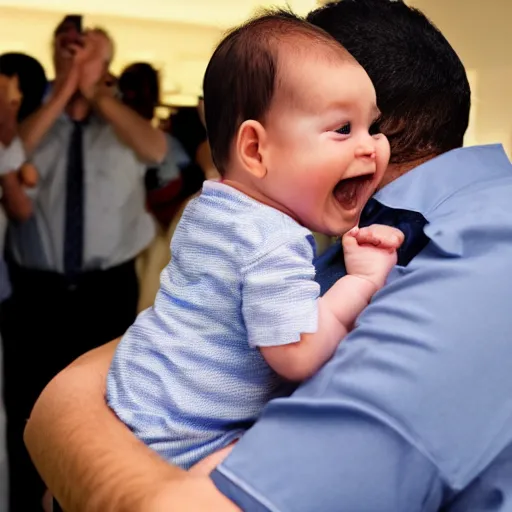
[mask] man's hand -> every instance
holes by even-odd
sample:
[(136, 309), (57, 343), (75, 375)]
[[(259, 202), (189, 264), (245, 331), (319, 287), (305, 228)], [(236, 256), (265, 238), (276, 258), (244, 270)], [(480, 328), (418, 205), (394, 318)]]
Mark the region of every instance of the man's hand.
[(61, 71), (57, 76), (53, 88), (52, 95), (55, 96), (62, 97), (66, 104), (71, 99), (78, 89), (78, 85), (80, 73), (80, 60), (77, 54), (81, 51), (81, 47), (78, 45), (71, 45), (75, 54), (74, 56), (66, 60), (62, 66)]
[(404, 241), (404, 234), (398, 229), (382, 225), (373, 225), (365, 228), (355, 228), (346, 233), (342, 239), (346, 268), (348, 274), (365, 279), (373, 283), (378, 290), (383, 286), (389, 273), (397, 261), (397, 250)]
[(37, 184), (39, 180), (39, 176), (38, 172), (36, 168), (32, 163), (26, 162), (21, 167), (18, 172), (18, 176), (20, 181), (22, 185), (28, 188), (34, 188)]
[(79, 90), (86, 99), (91, 100), (95, 95), (99, 86), (103, 85), (105, 75), (107, 71), (108, 65), (111, 55), (111, 44), (107, 37), (102, 33), (98, 31), (89, 31), (84, 36), (83, 41), (84, 43), (83, 48), (79, 49), (76, 56), (80, 65)]

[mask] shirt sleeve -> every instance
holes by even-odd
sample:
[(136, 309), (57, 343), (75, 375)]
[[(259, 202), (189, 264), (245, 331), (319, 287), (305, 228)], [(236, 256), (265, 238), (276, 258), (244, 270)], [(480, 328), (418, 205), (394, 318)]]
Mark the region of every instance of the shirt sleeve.
[(226, 462), (216, 469), (211, 476), (217, 488), (243, 510), (253, 512), (304, 512), (319, 511), (390, 512), (437, 511), (441, 500), (442, 482), (435, 466), (409, 443), (390, 428), (386, 428), (370, 414), (347, 407), (343, 408), (343, 417), (338, 407), (337, 418), (324, 406), (309, 405), (309, 420), (298, 416), (297, 404), (290, 400), (285, 404), (276, 402), (269, 406), (262, 421), (239, 442)]
[(316, 332), (318, 321), (317, 301), (319, 294), (319, 285), (314, 281), (315, 273), (313, 264), (314, 250), (314, 242), (311, 236), (297, 236), (258, 258), (243, 271), (242, 295), (242, 311), (248, 334), (249, 345), (263, 347), (276, 346), (298, 342), (302, 334)]
[[(395, 267), (386, 285), (359, 318), (355, 328), (342, 343), (331, 360), (289, 398), (276, 399), (268, 404), (257, 423), (235, 447), (232, 453), (212, 475), (217, 488), (244, 510), (282, 512), (338, 511), (383, 512), (438, 511), (442, 506), (449, 510), (481, 510), (477, 504), (492, 498), (493, 483), (488, 479), (486, 495), (475, 488), (471, 497), (462, 508), (453, 508), (454, 500), (462, 500), (487, 469), (494, 468), (505, 447), (512, 445), (512, 403), (506, 390), (512, 388), (510, 333), (512, 329), (510, 280), (505, 279), (512, 254), (512, 245), (496, 230), (496, 238), (472, 230), (471, 235), (481, 243), (467, 242), (464, 237), (457, 239), (439, 228), (439, 247), (433, 242), (405, 268)], [(503, 461), (509, 469), (498, 474), (510, 495), (510, 456)]]
[(10, 145), (6, 147), (0, 144), (0, 175), (2, 175), (19, 169), (25, 161), (25, 152), (21, 140), (18, 138), (14, 138)]

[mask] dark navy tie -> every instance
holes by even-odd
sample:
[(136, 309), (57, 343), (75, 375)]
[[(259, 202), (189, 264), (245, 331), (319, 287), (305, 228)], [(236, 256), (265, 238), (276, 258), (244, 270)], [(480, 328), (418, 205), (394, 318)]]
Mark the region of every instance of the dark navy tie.
[(84, 236), (84, 176), (83, 153), (83, 122), (73, 121), (73, 128), (69, 144), (68, 153), (66, 184), (65, 219), (64, 244), (64, 271), (67, 276), (73, 276), (79, 273), (82, 268)]
[[(429, 240), (423, 230), (427, 222), (423, 215), (417, 212), (406, 210), (390, 208), (380, 203), (372, 198), (365, 207), (361, 215), (360, 228), (374, 224), (382, 224), (398, 228), (405, 234), (404, 242), (398, 251), (398, 265), (407, 266), (410, 262), (427, 244)], [(338, 242), (315, 261), (316, 273), (316, 280), (320, 285), (322, 295), (340, 278), (346, 274), (341, 244)]]

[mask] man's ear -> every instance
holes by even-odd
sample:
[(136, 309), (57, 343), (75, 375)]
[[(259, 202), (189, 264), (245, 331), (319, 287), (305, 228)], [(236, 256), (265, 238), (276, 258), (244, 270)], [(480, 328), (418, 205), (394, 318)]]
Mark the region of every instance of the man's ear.
[(266, 130), (260, 122), (252, 120), (246, 120), (240, 127), (237, 134), (236, 149), (238, 158), (246, 170), (255, 177), (260, 179), (265, 177), (267, 172), (262, 153), (267, 137)]

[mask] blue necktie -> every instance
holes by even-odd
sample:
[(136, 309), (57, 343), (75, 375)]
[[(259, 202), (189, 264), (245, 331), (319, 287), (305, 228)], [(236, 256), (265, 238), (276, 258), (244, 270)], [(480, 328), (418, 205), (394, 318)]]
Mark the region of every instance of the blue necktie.
[[(423, 215), (417, 212), (387, 207), (372, 198), (365, 207), (361, 215), (360, 228), (374, 224), (382, 224), (398, 228), (405, 234), (404, 242), (398, 251), (398, 265), (405, 266), (427, 245), (429, 240), (423, 230), (427, 222)], [(325, 293), (338, 279), (346, 275), (346, 271), (343, 259), (343, 254), (340, 242), (337, 242), (315, 261), (316, 271), (316, 279), (321, 288), (321, 294)]]
[(64, 243), (64, 271), (67, 276), (73, 276), (79, 273), (82, 268), (84, 233), (84, 177), (83, 154), (83, 122), (74, 121), (73, 128), (69, 144), (68, 153), (66, 185), (65, 220)]

